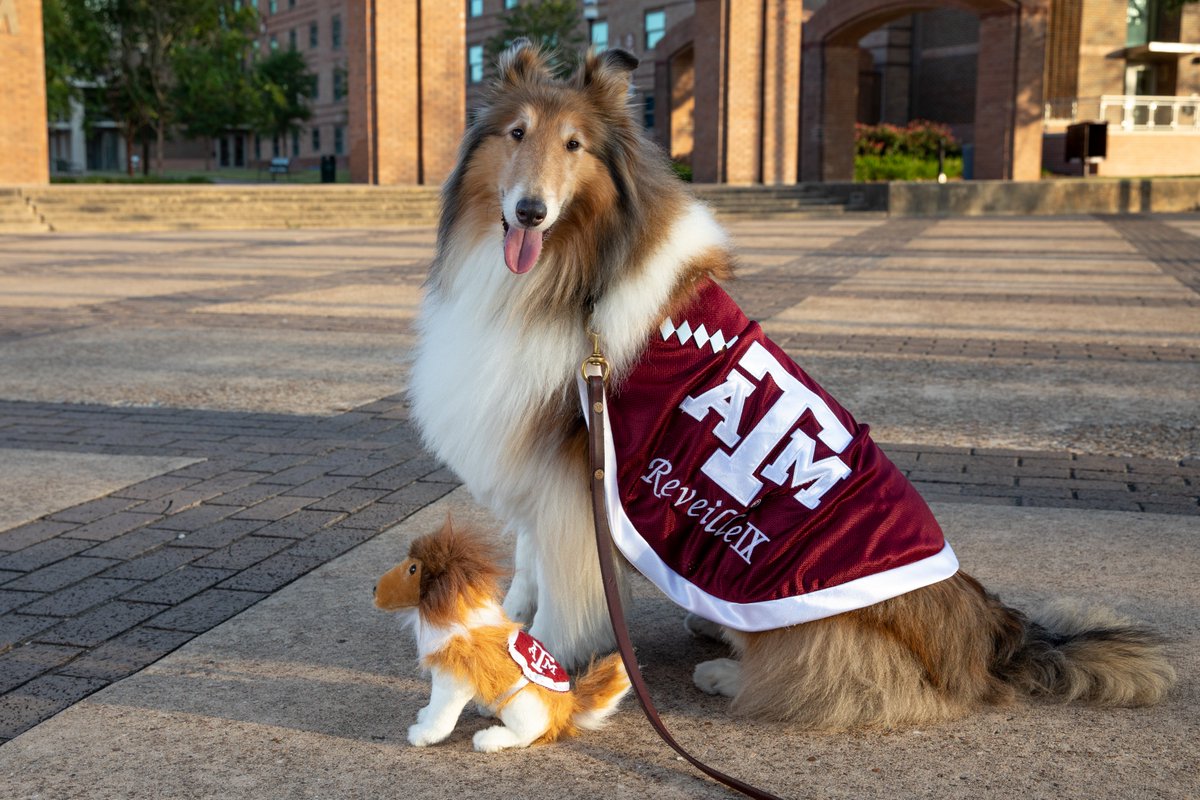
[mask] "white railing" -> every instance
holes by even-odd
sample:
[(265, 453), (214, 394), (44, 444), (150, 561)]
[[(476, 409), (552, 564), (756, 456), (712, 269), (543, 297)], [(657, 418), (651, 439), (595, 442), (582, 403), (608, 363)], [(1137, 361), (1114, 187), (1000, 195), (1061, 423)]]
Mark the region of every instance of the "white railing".
[(1048, 121), (1102, 121), (1125, 130), (1170, 132), (1177, 131), (1200, 131), (1200, 96), (1103, 95), (1098, 97), (1052, 99), (1044, 104), (1044, 118)]

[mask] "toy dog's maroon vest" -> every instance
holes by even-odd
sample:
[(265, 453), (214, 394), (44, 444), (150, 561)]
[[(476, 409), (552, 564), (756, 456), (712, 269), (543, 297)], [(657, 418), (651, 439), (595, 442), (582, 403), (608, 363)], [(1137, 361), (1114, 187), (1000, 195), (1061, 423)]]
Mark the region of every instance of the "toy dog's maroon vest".
[(606, 488), (613, 539), (627, 559), (679, 605), (703, 617), (738, 630), (753, 631), (788, 626), (863, 607), (952, 576), (958, 563), (932, 514), (916, 490), (870, 439), (868, 426), (860, 425), (753, 323), (718, 285), (708, 280), (686, 312), (664, 322), (632, 372), (608, 397)]

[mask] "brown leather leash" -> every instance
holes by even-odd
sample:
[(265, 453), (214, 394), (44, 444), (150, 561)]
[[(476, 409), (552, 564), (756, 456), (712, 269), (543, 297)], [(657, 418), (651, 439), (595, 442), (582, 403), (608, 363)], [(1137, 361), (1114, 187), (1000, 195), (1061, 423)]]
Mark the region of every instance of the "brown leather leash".
[(605, 464), (604, 385), (610, 368), (599, 351), (599, 337), (593, 334), (594, 352), (584, 363), (582, 369), (587, 384), (590, 415), (589, 426), (589, 455), (592, 474), (591, 491), (595, 533), (605, 596), (618, 648), (634, 691), (648, 720), (660, 737), (682, 757), (709, 777), (755, 800), (781, 800), (777, 796), (757, 788), (708, 766), (692, 755), (676, 742), (664, 725), (652, 701), (640, 671), (630, 638), (621, 602), (614, 561), (604, 485)]

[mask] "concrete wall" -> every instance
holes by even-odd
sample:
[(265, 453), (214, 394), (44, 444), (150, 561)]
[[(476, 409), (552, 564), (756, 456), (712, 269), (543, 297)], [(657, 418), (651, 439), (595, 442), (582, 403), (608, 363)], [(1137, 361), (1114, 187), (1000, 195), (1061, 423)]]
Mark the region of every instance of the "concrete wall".
[[(1098, 164), (1092, 174), (1109, 177), (1168, 176), (1200, 176), (1200, 131), (1169, 133), (1157, 132), (1125, 131), (1110, 125), (1108, 132), (1107, 157)], [(1080, 163), (1069, 164), (1064, 160), (1065, 132), (1048, 132), (1044, 138), (1044, 166), (1055, 173), (1067, 175), (1083, 175)]]
[(43, 36), (41, 0), (0, 0), (0, 183), (44, 183), (49, 181), (49, 162), (44, 69), (43, 64)]
[(1095, 178), (1020, 182), (998, 181), (967, 181), (944, 184), (907, 182), (887, 183), (887, 211), (894, 216), (1050, 215), (1093, 213), (1162, 213), (1200, 210), (1200, 178), (1162, 178), (1130, 180)]

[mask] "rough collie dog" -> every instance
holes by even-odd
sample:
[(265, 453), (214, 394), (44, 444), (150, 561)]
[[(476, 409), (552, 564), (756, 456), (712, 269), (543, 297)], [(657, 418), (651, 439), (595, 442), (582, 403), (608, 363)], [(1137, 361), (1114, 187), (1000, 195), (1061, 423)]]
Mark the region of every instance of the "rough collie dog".
[[(512, 617), (532, 620), (530, 632), (567, 664), (578, 664), (614, 645), (603, 597), (590, 514), (586, 432), (576, 387), (581, 361), (592, 351), (587, 331), (598, 332), (611, 369), (610, 400), (621, 400), (624, 383), (652, 346), (672, 334), (691, 341), (670, 324), (732, 272), (733, 258), (725, 233), (673, 174), (627, 105), (633, 57), (617, 50), (590, 56), (570, 80), (554, 80), (543, 53), (521, 41), (500, 57), (497, 79), (465, 135), (458, 165), (445, 186), (437, 253), (426, 287), (410, 393), (414, 415), (427, 444), (517, 536), (516, 572), (503, 606)], [(719, 614), (688, 617), (689, 629), (728, 640), (738, 659), (717, 659), (697, 666), (694, 681), (704, 691), (731, 696), (733, 712), (791, 720), (818, 729), (925, 724), (1024, 693), (1123, 705), (1154, 704), (1174, 678), (1156, 636), (1103, 612), (1059, 611), (1031, 619), (1003, 605), (953, 563), (952, 552), (912, 588), (862, 604), (832, 605), (803, 624), (733, 626)], [(813, 484), (796, 494), (814, 502), (839, 475), (797, 448), (790, 456)], [(731, 384), (693, 410), (728, 423), (745, 396)], [(749, 524), (716, 531), (748, 562), (762, 531), (745, 539)], [(660, 487), (681, 510), (695, 511), (677, 480)], [(732, 442), (746, 431), (717, 429)]]
[(619, 655), (614, 654), (592, 665), (571, 690), (568, 675), (544, 647), (507, 618), (497, 602), (499, 573), (495, 551), (487, 539), (471, 530), (455, 530), (448, 520), (440, 530), (413, 540), (407, 559), (383, 575), (374, 589), (374, 603), (378, 608), (399, 613), (415, 632), (421, 665), (430, 670), (433, 684), (429, 704), (419, 711), (417, 722), (408, 728), (409, 743), (419, 747), (440, 742), (451, 734), (465, 705), (473, 700), (503, 723), (477, 732), (472, 740), (476, 751), (490, 752), (550, 741), (602, 726), (631, 687)]

